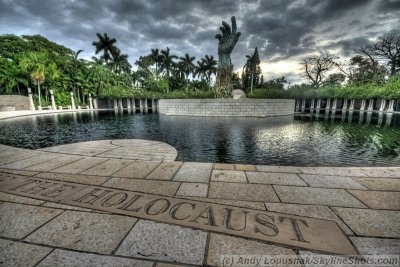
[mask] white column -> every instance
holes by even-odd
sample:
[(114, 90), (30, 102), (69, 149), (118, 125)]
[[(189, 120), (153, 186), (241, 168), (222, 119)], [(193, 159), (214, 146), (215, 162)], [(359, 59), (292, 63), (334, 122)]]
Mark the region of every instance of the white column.
[(343, 102), (342, 110), (345, 111), (347, 110), (348, 100), (346, 99), (344, 99)]
[(381, 105), (379, 111), (381, 112), (385, 110), (386, 104), (386, 100), (385, 99), (381, 99)]
[(336, 97), (333, 101), (332, 106), (332, 110), (336, 110), (337, 108), (337, 99)]
[(295, 111), (299, 111), (300, 109), (300, 104), (301, 100), (300, 99), (296, 99), (296, 104)]
[(128, 97), (128, 99), (126, 99), (127, 103), (127, 109), (130, 110), (131, 108), (131, 101)]
[(315, 99), (313, 99), (311, 100), (310, 111), (312, 112), (314, 110), (315, 104)]
[(89, 98), (88, 96), (89, 104), (89, 109), (91, 109), (92, 111), (93, 107), (93, 102), (90, 92), (89, 94)]
[(59, 110), (63, 110), (63, 107), (61, 106), (58, 107)]
[(148, 100), (146, 99), (144, 99), (144, 112), (147, 113), (148, 111)]
[(118, 99), (118, 109), (123, 110), (123, 106), (122, 99)]
[(319, 110), (320, 110), (321, 106), (321, 99), (317, 99), (316, 109)]
[(305, 110), (306, 100), (304, 99), (302, 99), (301, 110), (303, 113)]
[(360, 111), (364, 111), (366, 107), (366, 101), (364, 98), (361, 103)]
[(71, 94), (71, 104), (72, 110), (75, 110), (76, 109), (74, 99), (73, 92), (69, 93)]
[(369, 100), (368, 111), (373, 111), (374, 105), (374, 99), (371, 99)]
[(136, 110), (136, 105), (134, 97), (132, 100), (132, 108), (135, 113)]
[(328, 98), (326, 104), (325, 110), (326, 110), (330, 111), (331, 107), (331, 100), (332, 99)]
[(51, 104), (52, 110), (56, 110), (57, 109), (56, 106), (54, 97), (53, 90), (50, 90), (51, 102)]
[(81, 106), (79, 104), (78, 106), (78, 110), (81, 110)]
[(393, 113), (394, 111), (394, 100), (390, 100), (388, 105), (387, 112), (389, 113)]
[(353, 111), (354, 110), (355, 100), (353, 99), (351, 99), (350, 102), (349, 110)]
[(117, 100), (115, 99), (113, 99), (114, 103), (114, 108), (115, 110), (119, 108), (118, 107)]
[(151, 101), (152, 104), (151, 105), (152, 113), (155, 113), (155, 101), (153, 98)]
[(139, 108), (141, 113), (143, 113), (144, 109), (144, 108), (143, 104), (144, 106), (143, 99), (140, 99), (139, 102)]
[(98, 109), (98, 105), (97, 98), (94, 98), (93, 101), (93, 107), (94, 109)]
[(30, 110), (35, 110), (35, 108), (33, 100), (31, 88), (28, 88), (28, 92), (29, 100)]

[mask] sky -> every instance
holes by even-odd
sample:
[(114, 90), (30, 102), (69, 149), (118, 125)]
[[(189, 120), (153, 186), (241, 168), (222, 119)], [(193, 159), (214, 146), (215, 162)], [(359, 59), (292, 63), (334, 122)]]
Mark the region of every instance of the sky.
[(380, 36), (400, 28), (400, 0), (211, 0), (33, 0), (0, 0), (0, 34), (30, 35), (39, 34), (55, 42), (77, 51), (83, 49), (82, 57), (89, 59), (95, 52), (92, 42), (97, 40), (96, 32), (105, 33), (118, 40), (116, 45), (127, 55), (132, 66), (140, 56), (149, 54), (152, 48), (164, 49), (169, 46), (172, 53), (182, 57), (186, 53), (196, 57), (196, 61), (208, 54), (217, 58), (217, 47), (218, 41), (215, 37), (223, 20), (230, 24), (230, 17), (235, 15), (241, 36), (231, 55), (235, 71), (241, 70), (246, 61), (246, 55), (251, 55), (258, 46), (264, 80), (285, 76), (290, 83), (295, 84), (305, 80), (299, 61), (306, 56), (321, 52), (330, 52), (345, 60), (354, 55), (357, 47), (363, 46)]

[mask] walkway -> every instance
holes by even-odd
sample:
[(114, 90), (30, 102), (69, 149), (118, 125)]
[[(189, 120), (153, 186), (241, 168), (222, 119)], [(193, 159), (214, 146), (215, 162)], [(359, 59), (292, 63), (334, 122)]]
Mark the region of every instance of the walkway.
[(175, 162), (176, 150), (167, 144), (142, 140), (104, 140), (58, 146), (35, 151), (0, 145), (0, 261), (2, 266), (57, 266), (61, 265), (92, 266), (225, 266), (240, 266), (240, 255), (264, 261), (274, 257), (306, 261), (291, 266), (322, 266), (308, 261), (311, 257), (328, 254), (361, 255), (400, 255), (400, 167), (375, 168), (293, 167), (185, 162)]

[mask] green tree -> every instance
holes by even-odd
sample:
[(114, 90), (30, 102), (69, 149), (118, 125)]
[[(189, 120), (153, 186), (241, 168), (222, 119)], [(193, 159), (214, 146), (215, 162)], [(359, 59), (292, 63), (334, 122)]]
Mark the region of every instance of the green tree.
[(103, 35), (99, 33), (96, 33), (97, 36), (99, 40), (97, 42), (95, 41), (92, 42), (92, 45), (95, 46), (95, 54), (98, 54), (99, 52), (103, 52), (103, 53), (102, 57), (107, 65), (111, 59), (111, 52), (116, 49), (115, 44), (118, 41), (114, 38), (110, 38), (105, 32)]
[(170, 78), (170, 74), (172, 69), (176, 63), (175, 64), (174, 59), (178, 58), (176, 55), (170, 54), (170, 50), (167, 46), (166, 50), (161, 50), (161, 67), (162, 71), (165, 71), (166, 77), (169, 82)]
[(247, 80), (250, 79), (250, 91), (252, 94), (253, 90), (253, 86), (256, 80), (258, 81), (261, 70), (259, 66), (260, 62), (257, 46), (254, 51), (253, 55), (246, 55), (247, 61), (243, 68), (244, 72), (244, 78), (242, 79), (246, 79), (246, 81), (245, 85), (247, 86)]
[(195, 69), (195, 65), (193, 62), (195, 59), (195, 57), (191, 57), (187, 52), (184, 56), (179, 58), (179, 67), (182, 71), (184, 74), (187, 81), (188, 83), (189, 79), (189, 76), (192, 72), (193, 74)]

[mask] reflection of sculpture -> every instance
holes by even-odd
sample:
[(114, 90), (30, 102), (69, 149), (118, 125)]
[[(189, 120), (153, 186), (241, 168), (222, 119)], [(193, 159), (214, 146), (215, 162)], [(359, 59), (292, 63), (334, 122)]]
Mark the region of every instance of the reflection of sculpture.
[(217, 80), (217, 89), (224, 97), (227, 93), (229, 95), (232, 88), (231, 78), (233, 66), (232, 65), (230, 55), (239, 38), (241, 33), (237, 31), (236, 19), (234, 15), (231, 19), (232, 25), (232, 29), (229, 24), (224, 21), (222, 23), (223, 26), (220, 27), (222, 34), (217, 34), (215, 37), (219, 40), (218, 45), (218, 51), (219, 59), (218, 63)]

